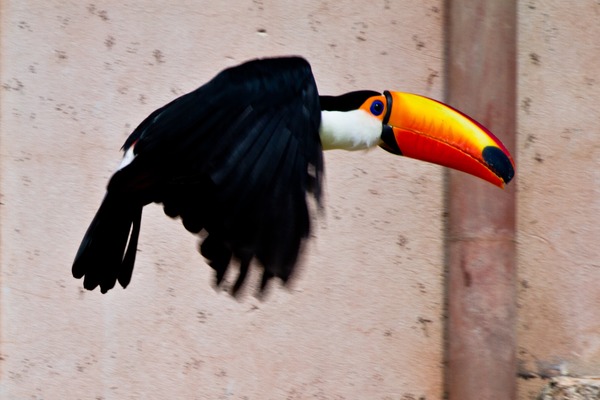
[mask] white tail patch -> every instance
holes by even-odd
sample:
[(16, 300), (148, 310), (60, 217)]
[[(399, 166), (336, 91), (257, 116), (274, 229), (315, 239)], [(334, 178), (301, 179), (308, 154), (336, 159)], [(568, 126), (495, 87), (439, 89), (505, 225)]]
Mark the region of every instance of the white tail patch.
[(128, 148), (124, 154), (124, 156), (117, 170), (121, 170), (132, 162), (136, 156), (134, 153), (134, 148), (135, 144)]

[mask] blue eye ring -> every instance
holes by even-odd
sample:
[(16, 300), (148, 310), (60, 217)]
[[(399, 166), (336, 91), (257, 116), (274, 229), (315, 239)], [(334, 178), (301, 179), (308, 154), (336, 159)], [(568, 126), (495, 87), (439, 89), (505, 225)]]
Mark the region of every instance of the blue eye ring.
[(383, 102), (379, 100), (376, 100), (371, 104), (370, 111), (373, 115), (378, 116), (382, 114), (385, 108)]

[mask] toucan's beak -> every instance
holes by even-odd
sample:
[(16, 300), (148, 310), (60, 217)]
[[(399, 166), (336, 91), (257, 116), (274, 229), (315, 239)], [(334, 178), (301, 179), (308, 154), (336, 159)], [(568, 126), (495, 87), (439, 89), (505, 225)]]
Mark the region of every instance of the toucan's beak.
[(437, 164), (468, 173), (502, 187), (514, 177), (514, 163), (511, 156), (503, 144), (487, 129), (471, 118), (457, 110), (440, 102), (424, 97), (408, 93), (394, 92), (385, 92), (386, 102), (386, 111), (381, 147), (392, 153)]

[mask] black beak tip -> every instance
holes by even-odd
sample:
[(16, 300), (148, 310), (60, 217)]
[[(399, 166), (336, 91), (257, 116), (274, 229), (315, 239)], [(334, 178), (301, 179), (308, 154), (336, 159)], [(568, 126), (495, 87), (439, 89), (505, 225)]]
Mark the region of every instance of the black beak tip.
[(512, 163), (510, 159), (500, 148), (492, 146), (488, 146), (483, 149), (482, 155), (483, 159), (489, 168), (503, 180), (505, 184), (509, 183), (513, 179), (514, 175), (514, 168)]

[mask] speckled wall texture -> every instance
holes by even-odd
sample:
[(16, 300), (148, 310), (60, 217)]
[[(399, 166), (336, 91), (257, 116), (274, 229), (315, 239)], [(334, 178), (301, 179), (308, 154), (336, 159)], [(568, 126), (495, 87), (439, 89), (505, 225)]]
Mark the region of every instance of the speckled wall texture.
[(375, 150), (367, 154), (327, 154), (325, 213), (319, 218), (301, 273), (290, 290), (274, 287), (264, 303), (248, 292), (239, 301), (211, 288), (212, 273), (196, 250), (197, 240), (154, 205), (145, 210), (137, 263), (131, 285), (125, 290), (118, 288), (106, 295), (81, 290), (81, 282), (70, 277), (70, 265), (81, 238), (103, 195), (105, 183), (120, 161), (119, 149), (126, 136), (147, 114), (178, 95), (194, 89), (222, 69), (253, 57), (299, 53), (311, 61), (321, 92), (335, 94), (357, 89), (404, 90), (441, 98), (443, 82), (442, 1), (279, 1), (135, 1), (2, 1), (2, 53), (1, 266), (2, 369), (0, 397), (10, 399), (36, 398), (55, 399), (215, 399), (394, 398), (437, 399), (442, 393), (442, 310), (443, 300), (442, 169)]
[[(442, 399), (443, 387), (443, 214), (443, 169), (376, 150), (365, 154), (327, 153), (325, 212), (320, 216), (300, 273), (289, 290), (275, 287), (264, 302), (247, 292), (238, 301), (211, 288), (212, 273), (196, 250), (197, 240), (155, 205), (145, 209), (136, 267), (130, 287), (103, 294), (81, 290), (81, 282), (71, 278), (70, 266), (79, 242), (102, 197), (106, 181), (120, 161), (119, 147), (132, 129), (155, 108), (205, 82), (223, 68), (259, 56), (301, 54), (310, 60), (321, 92), (334, 94), (357, 89), (396, 89), (443, 99), (443, 0), (308, 1), (179, 1), (160, 4), (154, 1), (59, 1), (3, 0), (0, 7), (0, 128), (0, 397), (8, 399), (164, 399)], [(600, 41), (600, 2), (591, 0), (572, 2), (526, 0), (519, 3), (519, 103), (518, 160), (519, 336), (519, 356), (524, 377), (556, 373), (600, 374)], [(522, 381), (520, 397), (527, 400), (544, 383), (538, 378)]]
[[(543, 376), (559, 374), (600, 375), (600, 40), (600, 1), (562, 1), (519, 1), (519, 131), (518, 260), (520, 284), (518, 330), (520, 370), (524, 376)], [(540, 379), (532, 379), (522, 384), (522, 399), (528, 398), (541, 384)]]

